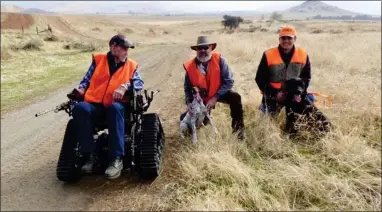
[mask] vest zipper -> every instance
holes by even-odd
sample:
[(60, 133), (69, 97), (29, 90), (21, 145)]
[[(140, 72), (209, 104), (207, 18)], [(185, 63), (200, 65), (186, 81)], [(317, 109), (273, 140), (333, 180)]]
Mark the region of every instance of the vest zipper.
[(102, 100), (102, 105), (104, 103), (104, 99), (106, 92), (107, 92), (109, 83), (112, 77), (113, 76), (110, 76), (105, 90)]

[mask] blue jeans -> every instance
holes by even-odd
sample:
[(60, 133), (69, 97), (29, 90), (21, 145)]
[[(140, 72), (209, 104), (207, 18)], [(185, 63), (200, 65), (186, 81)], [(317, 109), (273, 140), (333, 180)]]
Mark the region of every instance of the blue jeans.
[(102, 104), (94, 103), (80, 102), (74, 106), (73, 111), (73, 121), (76, 140), (80, 144), (81, 148), (81, 152), (86, 153), (95, 153), (96, 144), (93, 138), (93, 132), (95, 127), (98, 126), (104, 122), (107, 117), (107, 124), (109, 133), (108, 138), (109, 158), (113, 159), (117, 157), (123, 157), (124, 153), (124, 118), (125, 106), (123, 103), (115, 102), (106, 109)]

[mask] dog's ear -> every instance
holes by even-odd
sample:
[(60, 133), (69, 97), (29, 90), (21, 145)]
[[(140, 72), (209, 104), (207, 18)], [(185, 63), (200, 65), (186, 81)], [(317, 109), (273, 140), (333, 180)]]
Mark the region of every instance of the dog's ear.
[(203, 98), (208, 96), (208, 93), (206, 89), (202, 88), (201, 88), (199, 92), (200, 96)]
[(305, 84), (304, 80), (301, 79), (301, 86), (305, 89), (306, 88), (306, 84)]
[(195, 94), (199, 92), (199, 88), (195, 86), (193, 87), (192, 88), (192, 93)]
[(281, 82), (281, 89), (283, 92), (287, 92), (288, 84), (289, 80)]

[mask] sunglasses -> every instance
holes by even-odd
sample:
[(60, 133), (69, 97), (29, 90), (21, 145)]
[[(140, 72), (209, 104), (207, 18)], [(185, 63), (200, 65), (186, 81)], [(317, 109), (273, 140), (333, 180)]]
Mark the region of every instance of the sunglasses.
[(203, 45), (205, 46), (198, 46), (197, 49), (200, 50), (205, 50), (209, 49), (209, 46), (207, 45)]
[(294, 38), (287, 36), (286, 36), (279, 37), (283, 40), (292, 40)]

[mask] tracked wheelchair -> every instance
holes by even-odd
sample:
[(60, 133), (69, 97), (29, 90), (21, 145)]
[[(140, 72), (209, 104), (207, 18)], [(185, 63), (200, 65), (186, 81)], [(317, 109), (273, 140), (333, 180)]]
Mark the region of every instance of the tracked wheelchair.
[[(125, 172), (138, 173), (139, 177), (144, 180), (154, 180), (159, 174), (161, 170), (165, 143), (165, 135), (158, 113), (146, 113), (152, 102), (154, 95), (160, 91), (151, 91), (149, 95), (147, 90), (144, 90), (144, 96), (141, 91), (138, 91), (133, 88), (125, 92), (125, 96), (128, 100), (125, 112), (125, 140), (124, 144), (125, 152), (123, 160), (124, 167), (122, 171)], [(61, 181), (74, 183), (81, 179), (83, 175), (81, 169), (85, 162), (84, 156), (80, 151), (81, 148), (78, 142), (75, 142), (73, 130), (73, 119), (68, 120), (60, 152), (56, 169), (57, 178)], [(98, 159), (95, 165), (94, 173), (103, 173), (106, 169), (109, 163), (108, 154), (108, 133), (106, 121), (104, 123), (94, 127), (93, 134), (93, 138), (96, 143), (96, 152)], [(54, 108), (35, 115), (37, 117), (51, 111), (58, 112), (63, 110), (71, 117), (73, 108), (76, 103), (84, 100), (75, 89), (66, 96), (70, 99)]]

